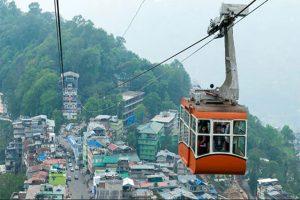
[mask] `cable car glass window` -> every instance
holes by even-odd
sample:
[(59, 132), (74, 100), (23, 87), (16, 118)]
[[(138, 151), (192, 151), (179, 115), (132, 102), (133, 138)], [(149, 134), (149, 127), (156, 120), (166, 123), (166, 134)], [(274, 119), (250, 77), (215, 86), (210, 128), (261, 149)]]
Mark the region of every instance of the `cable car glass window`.
[(179, 141), (183, 141), (184, 127), (183, 121), (181, 119), (180, 122), (180, 130)]
[(180, 107), (180, 117), (183, 119), (185, 109), (182, 107)]
[(241, 136), (234, 136), (233, 139), (233, 153), (237, 155), (242, 156), (244, 157), (245, 155), (245, 137)]
[(185, 110), (183, 116), (184, 122), (189, 125), (189, 117), (190, 117), (189, 113)]
[(196, 140), (196, 135), (193, 133), (191, 133), (190, 147), (191, 147), (194, 152), (195, 152)]
[(194, 131), (196, 131), (196, 120), (192, 115), (191, 117), (191, 129)]
[(234, 121), (233, 126), (233, 134), (244, 135), (245, 135), (246, 131), (246, 122), (244, 121)]
[(209, 153), (209, 152), (210, 146), (209, 148), (210, 140), (210, 136), (206, 136), (198, 135), (198, 144), (197, 155), (199, 156), (204, 155)]
[(211, 133), (210, 132), (210, 121), (208, 120), (199, 120), (198, 123), (198, 133), (205, 134)]
[(213, 139), (213, 151), (216, 152), (229, 152), (230, 150), (230, 137), (228, 136), (214, 136)]
[(230, 134), (230, 122), (214, 122), (213, 125), (213, 133), (216, 134)]
[(183, 125), (184, 129), (183, 137), (183, 141), (187, 144), (188, 144), (189, 132), (189, 128), (187, 126)]

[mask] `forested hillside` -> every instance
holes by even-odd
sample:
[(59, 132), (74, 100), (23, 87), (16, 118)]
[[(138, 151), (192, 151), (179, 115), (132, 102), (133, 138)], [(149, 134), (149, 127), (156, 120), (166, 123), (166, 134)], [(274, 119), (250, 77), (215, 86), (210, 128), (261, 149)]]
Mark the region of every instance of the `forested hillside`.
[[(8, 102), (8, 109), (13, 118), (23, 115), (32, 116), (39, 114), (45, 114), (54, 119), (58, 122), (61, 118), (61, 101), (59, 80), (60, 75), (54, 17), (53, 13), (42, 12), (37, 3), (29, 4), (29, 11), (25, 13), (16, 8), (13, 2), (9, 3), (5, 0), (0, 0), (0, 91), (6, 95)], [(127, 80), (134, 75), (150, 67), (151, 63), (125, 48), (123, 38), (107, 34), (104, 30), (95, 28), (92, 22), (76, 15), (71, 21), (64, 20), (62, 24), (62, 33), (65, 67), (65, 72), (70, 70), (80, 74), (79, 83), (79, 97), (87, 110), (99, 110), (110, 107), (118, 102), (120, 89), (107, 92), (108, 88), (114, 87), (121, 81)], [(299, 161), (296, 157), (292, 142), (294, 133), (286, 126), (280, 131), (270, 126), (263, 126), (259, 119), (250, 115), (248, 126), (249, 130), (248, 143), (249, 171), (250, 184), (254, 192), (257, 178), (270, 177), (278, 178), (287, 190), (300, 196), (299, 189), (300, 182)], [(143, 90), (146, 94), (143, 105), (139, 107), (139, 112), (146, 112), (146, 115), (152, 116), (163, 109), (178, 108), (179, 100), (189, 92), (190, 84), (190, 78), (179, 61), (160, 67), (127, 85), (130, 90)], [(2, 138), (11, 138), (11, 125), (1, 124), (0, 141), (0, 148), (1, 158), (4, 154), (4, 148), (8, 142)], [(83, 112), (83, 117), (99, 114), (113, 114), (117, 113), (117, 107), (105, 110), (103, 113)], [(260, 158), (269, 159), (268, 163)]]
[[(8, 4), (6, 0), (0, 0), (0, 16), (1, 20), (0, 33), (0, 57), (1, 61), (0, 70), (0, 89), (7, 97), (9, 104), (9, 110), (13, 116), (26, 115), (46, 114), (50, 117), (59, 117), (61, 104), (59, 77), (60, 68), (59, 68), (54, 14), (49, 12), (42, 13), (38, 3), (29, 4), (29, 11), (25, 13), (16, 8), (14, 2)], [(65, 71), (71, 70), (80, 74), (79, 85), (79, 97), (88, 110), (99, 110), (109, 107), (117, 102), (120, 90), (106, 91), (121, 81), (127, 80), (134, 75), (150, 67), (151, 63), (125, 48), (123, 38), (107, 34), (104, 30), (95, 28), (92, 22), (84, 19), (80, 16), (76, 16), (70, 21), (64, 20), (62, 24), (62, 31)], [(175, 61), (171, 64), (165, 65), (126, 85), (131, 90), (143, 90), (146, 94), (144, 103), (148, 113), (152, 115), (161, 109), (176, 108), (181, 96), (188, 94), (190, 84), (190, 80), (181, 63)], [(117, 107), (108, 110), (101, 114), (116, 113)], [(91, 115), (91, 113), (82, 112), (87, 115)]]

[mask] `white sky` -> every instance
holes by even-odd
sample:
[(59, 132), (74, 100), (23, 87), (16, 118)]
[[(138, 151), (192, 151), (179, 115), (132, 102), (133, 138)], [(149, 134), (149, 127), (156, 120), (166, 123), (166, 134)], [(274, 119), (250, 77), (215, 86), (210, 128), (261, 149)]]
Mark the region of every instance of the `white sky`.
[[(258, 116), (265, 122), (280, 127), (286, 123), (300, 131), (300, 93), (299, 89), (300, 83), (300, 39), (300, 0), (270, 0), (267, 4), (248, 17), (235, 27), (235, 41), (240, 83), (240, 103), (247, 105), (252, 113)], [(197, 40), (206, 34), (207, 27), (210, 19), (217, 16), (222, 2), (233, 3), (249, 3), (251, 0), (224, 0), (146, 0), (141, 11), (125, 37), (127, 47), (141, 56), (153, 62), (158, 62)], [(101, 27), (113, 35), (121, 35), (127, 26), (138, 6), (142, 0), (60, 0), (61, 15), (65, 18), (70, 19), (74, 16), (80, 14), (86, 18), (92, 20), (97, 27)], [(223, 40), (219, 39), (188, 60), (184, 64), (193, 81), (207, 88), (211, 82), (218, 86), (223, 82), (225, 73)], [(36, 0), (44, 10), (53, 12), (53, 0)], [(16, 5), (26, 12), (29, 3), (33, 0), (16, 0)], [(177, 58), (183, 58), (187, 53)], [(258, 0), (259, 4), (264, 0)]]

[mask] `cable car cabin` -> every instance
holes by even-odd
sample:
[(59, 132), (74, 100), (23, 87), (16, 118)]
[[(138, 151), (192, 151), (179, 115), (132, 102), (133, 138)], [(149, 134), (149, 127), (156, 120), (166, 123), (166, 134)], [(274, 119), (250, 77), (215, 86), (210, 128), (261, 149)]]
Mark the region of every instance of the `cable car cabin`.
[(240, 105), (222, 104), (207, 104), (203, 103), (196, 105), (195, 101), (188, 99), (182, 99), (180, 111), (180, 132), (178, 149), (180, 157), (193, 174), (245, 174), (246, 169), (247, 151), (247, 115), (246, 108)]
[(197, 89), (192, 90), (190, 99), (182, 99), (180, 113), (180, 131), (178, 148), (179, 154), (186, 165), (194, 174), (245, 174), (246, 169), (247, 151), (247, 115), (246, 108), (238, 104), (239, 92), (238, 77), (233, 34), (233, 24), (236, 18), (248, 14), (248, 6), (237, 4), (222, 4), (222, 8), (219, 17), (211, 21), (208, 31), (210, 35), (219, 32), (215, 37), (220, 38), (224, 37), (225, 49), (225, 57), (226, 77), (224, 82), (220, 87), (214, 88), (211, 84), (211, 89), (207, 90)]

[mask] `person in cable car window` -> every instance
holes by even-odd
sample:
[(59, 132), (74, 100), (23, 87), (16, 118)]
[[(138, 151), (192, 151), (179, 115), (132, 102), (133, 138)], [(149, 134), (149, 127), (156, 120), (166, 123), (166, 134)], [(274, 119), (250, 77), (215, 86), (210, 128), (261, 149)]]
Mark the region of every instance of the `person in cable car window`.
[(198, 155), (202, 155), (208, 153), (209, 151), (209, 140), (208, 138), (210, 137), (206, 136), (199, 136), (198, 145)]
[(208, 128), (206, 126), (202, 126), (201, 133), (208, 133)]

